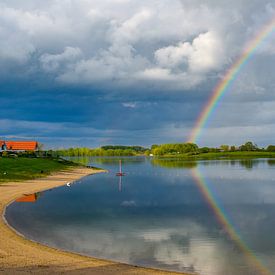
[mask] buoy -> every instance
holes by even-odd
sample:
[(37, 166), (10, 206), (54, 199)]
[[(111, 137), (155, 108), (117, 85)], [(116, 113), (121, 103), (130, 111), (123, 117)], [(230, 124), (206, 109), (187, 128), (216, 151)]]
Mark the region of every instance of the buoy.
[(119, 172), (116, 173), (116, 176), (121, 176), (119, 177), (123, 176), (127, 175), (126, 174), (122, 172), (122, 163), (120, 159), (119, 162), (120, 166), (119, 164), (120, 168)]

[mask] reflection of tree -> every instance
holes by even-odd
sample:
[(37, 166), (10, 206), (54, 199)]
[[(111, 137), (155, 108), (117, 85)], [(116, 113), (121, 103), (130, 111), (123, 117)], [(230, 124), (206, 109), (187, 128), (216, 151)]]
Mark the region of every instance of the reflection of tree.
[(244, 159), (246, 160), (241, 160), (239, 161), (240, 165), (248, 169), (252, 169), (254, 166), (258, 164), (258, 162), (252, 159)]
[(145, 162), (145, 158), (143, 157), (66, 157), (66, 159), (85, 165), (92, 164), (90, 163), (102, 164), (113, 165), (117, 165), (118, 159), (121, 159), (123, 163), (134, 163), (136, 164)]
[(273, 166), (275, 166), (275, 159), (271, 159), (267, 160), (268, 165)]
[(182, 168), (191, 169), (197, 167), (197, 162), (193, 161), (187, 161), (171, 159), (152, 159), (151, 162), (153, 166), (159, 166), (167, 168)]
[(144, 163), (145, 161), (145, 157), (95, 157), (91, 159), (93, 162), (103, 164), (113, 164), (117, 165), (118, 161), (118, 160), (122, 160), (123, 163), (136, 163), (136, 164), (140, 163)]
[(36, 200), (37, 200), (42, 196), (42, 192), (37, 192), (36, 194), (35, 192)]
[[(225, 166), (234, 166), (236, 165), (244, 167), (248, 169), (251, 169), (261, 163), (266, 163), (266, 162), (271, 165), (274, 165), (275, 165), (275, 160), (254, 159), (252, 158), (244, 158), (246, 159), (226, 160), (219, 160), (203, 161), (199, 161), (200, 165), (205, 166), (210, 166), (210, 167), (214, 165)], [(273, 164), (272, 163), (273, 161)]]

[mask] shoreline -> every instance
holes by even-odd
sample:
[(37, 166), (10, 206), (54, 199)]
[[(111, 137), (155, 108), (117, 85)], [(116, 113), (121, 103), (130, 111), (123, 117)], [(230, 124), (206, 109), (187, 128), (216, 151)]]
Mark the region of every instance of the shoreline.
[(11, 274), (18, 273), (22, 274), (37, 273), (44, 274), (51, 273), (90, 274), (161, 274), (165, 275), (172, 274), (188, 274), (176, 272), (164, 271), (152, 268), (139, 267), (107, 260), (99, 259), (47, 246), (26, 238), (19, 232), (8, 224), (5, 218), (5, 213), (6, 207), (19, 197), (28, 194), (44, 191), (62, 186), (69, 182), (78, 180), (86, 176), (104, 172), (103, 170), (96, 170), (89, 168), (74, 168), (69, 170), (57, 172), (45, 178), (19, 182), (11, 182), (0, 184), (0, 212), (1, 216), (0, 225), (0, 274)]

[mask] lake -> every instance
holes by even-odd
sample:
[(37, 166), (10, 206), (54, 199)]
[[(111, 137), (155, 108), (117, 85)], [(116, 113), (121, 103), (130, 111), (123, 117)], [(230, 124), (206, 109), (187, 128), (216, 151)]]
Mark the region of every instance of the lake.
[(109, 173), (88, 176), (70, 185), (23, 197), (9, 206), (6, 212), (6, 218), (11, 225), (28, 238), (51, 246), (92, 256), (142, 266), (212, 275), (275, 274), (275, 240), (274, 236), (275, 220), (275, 160), (230, 160), (190, 162), (175, 160), (164, 160), (139, 157), (122, 158), (124, 177), (117, 177), (119, 158), (100, 158), (80, 159), (87, 164), (108, 169)]

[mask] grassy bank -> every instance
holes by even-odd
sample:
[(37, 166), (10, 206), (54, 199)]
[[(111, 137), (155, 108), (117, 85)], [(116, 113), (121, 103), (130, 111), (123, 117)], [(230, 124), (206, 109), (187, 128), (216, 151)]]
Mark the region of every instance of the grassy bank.
[(257, 158), (275, 158), (275, 152), (270, 152), (250, 151), (238, 151), (234, 152), (220, 152), (212, 153), (190, 154), (176, 154), (178, 155), (172, 154), (168, 154), (158, 157), (161, 158), (177, 158), (185, 160), (208, 160), (229, 159), (236, 159)]
[(65, 170), (77, 165), (70, 162), (55, 159), (45, 158), (25, 158), (0, 158), (0, 182), (18, 181), (27, 180), (44, 177), (50, 174), (61, 170)]

